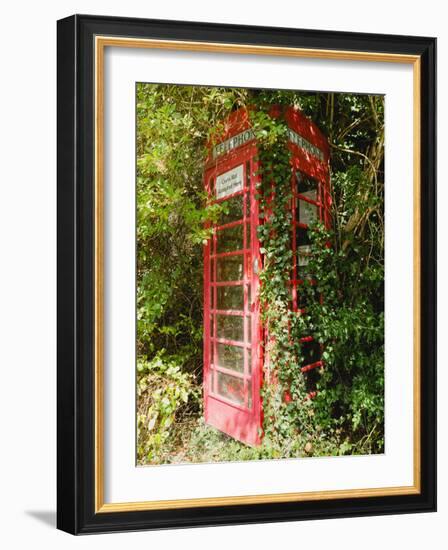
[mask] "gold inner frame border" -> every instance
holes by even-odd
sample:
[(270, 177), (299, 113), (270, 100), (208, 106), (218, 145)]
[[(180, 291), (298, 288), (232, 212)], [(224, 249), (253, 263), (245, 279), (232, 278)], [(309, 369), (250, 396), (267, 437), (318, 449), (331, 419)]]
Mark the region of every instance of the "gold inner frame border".
[[(95, 298), (94, 393), (95, 405), (94, 445), (95, 451), (95, 492), (94, 505), (95, 513), (125, 512), (134, 511), (174, 509), (214, 506), (308, 501), (421, 494), (421, 425), (420, 421), (421, 397), (420, 379), (421, 375), (420, 306), (421, 240), (420, 188), (421, 182), (421, 63), (420, 56), (388, 53), (262, 46), (246, 44), (232, 44), (207, 42), (127, 38), (111, 36), (96, 36), (94, 43), (95, 77), (95, 183), (95, 266), (94, 289)], [(413, 280), (413, 440), (413, 485), (405, 486), (254, 495), (112, 503), (104, 503), (104, 334), (103, 319), (104, 297), (104, 52), (106, 47), (158, 49), (216, 53), (231, 53), (355, 61), (413, 64), (413, 245), (414, 253)]]

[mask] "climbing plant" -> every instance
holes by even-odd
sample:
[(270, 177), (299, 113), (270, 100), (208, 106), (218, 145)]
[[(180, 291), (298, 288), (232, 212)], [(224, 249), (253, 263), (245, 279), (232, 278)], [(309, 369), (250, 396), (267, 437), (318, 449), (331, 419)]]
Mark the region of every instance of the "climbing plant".
[[(258, 174), (260, 179), (258, 194), (262, 222), (258, 229), (263, 265), (260, 275), (260, 300), (262, 321), (267, 328), (266, 355), (263, 390), (264, 436), (263, 444), (273, 456), (290, 456), (313, 451), (313, 446), (309, 439), (315, 431), (312, 424), (314, 409), (307, 390), (306, 377), (302, 372), (303, 360), (301, 337), (310, 332), (310, 323), (305, 323), (291, 307), (291, 288), (290, 283), (293, 260), (292, 245), (292, 215), (291, 211), (292, 195), (291, 179), (292, 175), (291, 155), (288, 145), (287, 125), (281, 108), (273, 109), (266, 105), (266, 97), (262, 96), (258, 109), (251, 110), (251, 121), (258, 141)], [(325, 436), (320, 441), (320, 449), (325, 448)]]
[[(286, 141), (286, 125), (279, 108), (273, 117), (266, 112), (267, 104), (280, 97), (278, 92), (264, 92), (256, 99), (266, 110), (254, 110), (252, 116), (259, 143), (260, 174), (262, 178), (259, 197), (262, 206), (263, 224), (258, 231), (264, 255), (260, 294), (263, 316), (268, 329), (266, 380), (263, 390), (265, 418), (265, 444), (273, 446), (279, 455), (287, 456), (299, 449), (319, 454), (323, 443), (337, 446), (339, 454), (358, 452), (381, 452), (384, 444), (384, 322), (383, 283), (384, 275), (382, 209), (383, 193), (382, 171), (384, 130), (381, 98), (367, 97), (348, 102), (351, 112), (361, 112), (365, 122), (369, 119), (375, 130), (364, 151), (356, 150), (351, 142), (340, 144), (340, 139), (351, 137), (350, 128), (341, 129), (331, 145), (336, 155), (345, 155), (343, 171), (332, 171), (334, 202), (332, 214), (332, 230), (328, 231), (317, 221), (308, 230), (311, 243), (311, 252), (307, 269), (313, 275), (306, 278), (300, 289), (307, 307), (300, 315), (291, 311), (288, 282), (291, 276), (291, 163)], [(310, 400), (307, 376), (301, 372), (304, 354), (300, 340), (302, 335), (311, 335), (321, 346), (324, 365), (318, 372), (316, 400)], [(323, 116), (324, 126), (332, 128), (335, 116), (334, 95), (328, 94), (330, 122)], [(297, 98), (302, 106), (315, 109), (320, 105), (315, 96)], [(367, 132), (363, 130), (357, 144), (362, 144)], [(360, 118), (350, 121), (351, 129), (355, 129)], [(344, 101), (337, 108), (344, 112)]]

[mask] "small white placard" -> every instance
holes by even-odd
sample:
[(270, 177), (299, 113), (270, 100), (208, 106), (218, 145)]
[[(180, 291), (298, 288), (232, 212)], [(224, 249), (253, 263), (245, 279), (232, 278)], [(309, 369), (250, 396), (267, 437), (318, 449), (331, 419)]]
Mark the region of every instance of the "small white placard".
[(236, 167), (216, 177), (216, 198), (220, 199), (227, 196), (239, 191), (243, 190), (243, 164)]

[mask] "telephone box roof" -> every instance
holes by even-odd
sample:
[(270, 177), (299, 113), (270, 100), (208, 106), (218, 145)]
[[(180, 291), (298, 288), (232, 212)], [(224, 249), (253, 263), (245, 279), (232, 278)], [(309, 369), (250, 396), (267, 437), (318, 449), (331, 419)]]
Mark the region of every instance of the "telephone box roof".
[[(296, 147), (317, 158), (321, 162), (327, 165), (329, 158), (329, 147), (327, 139), (317, 125), (302, 113), (297, 107), (272, 105), (268, 113), (275, 118), (283, 115), (289, 129), (289, 140), (292, 148)], [(241, 147), (255, 141), (255, 135), (251, 128), (250, 115), (251, 107), (241, 108), (233, 112), (223, 121), (221, 133), (207, 143), (208, 151), (206, 165), (215, 164), (222, 157), (237, 150)]]

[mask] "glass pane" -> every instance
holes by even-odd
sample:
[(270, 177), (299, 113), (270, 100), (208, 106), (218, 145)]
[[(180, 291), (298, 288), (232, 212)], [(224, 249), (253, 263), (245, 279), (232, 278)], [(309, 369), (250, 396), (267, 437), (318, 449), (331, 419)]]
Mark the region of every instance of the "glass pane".
[(251, 247), (251, 228), (250, 223), (247, 223), (246, 226), (246, 249), (250, 249)]
[(210, 337), (213, 337), (214, 335), (214, 317), (212, 314), (210, 317)]
[(313, 189), (300, 193), (300, 197), (301, 196), (305, 197), (313, 201), (316, 201), (317, 203), (317, 188)]
[(248, 194), (246, 194), (246, 208), (245, 215), (247, 220), (249, 220), (250, 216), (251, 200), (251, 196), (248, 192)]
[(298, 266), (304, 266), (308, 265), (309, 261), (309, 257), (311, 252), (311, 248), (310, 245), (303, 245), (299, 247), (298, 248)]
[(301, 194), (305, 194), (305, 192), (312, 190), (316, 191), (318, 184), (316, 180), (312, 178), (307, 176), (303, 173), (298, 171), (296, 172), (297, 186), (297, 192)]
[(302, 200), (298, 201), (297, 217), (297, 221), (304, 224), (308, 225), (318, 218), (318, 209), (316, 205), (307, 202)]
[(238, 281), (243, 279), (243, 254), (222, 257), (217, 259), (217, 281), (221, 282), (224, 281)]
[(217, 224), (222, 225), (235, 221), (242, 219), (243, 215), (243, 195), (239, 195), (234, 197), (220, 203), (222, 206), (222, 211), (219, 216)]
[(318, 342), (310, 341), (312, 342), (307, 342), (302, 344), (301, 348), (302, 354), (302, 366), (308, 365), (320, 360), (321, 357), (320, 346)]
[(217, 337), (226, 339), (230, 340), (234, 340), (244, 342), (243, 318), (242, 316), (228, 315), (217, 315)]
[(244, 372), (244, 349), (241, 347), (234, 346), (217, 343), (218, 361), (218, 365), (221, 367), (233, 370), (242, 373)]
[(229, 252), (237, 250), (241, 250), (243, 247), (243, 224), (217, 231), (217, 253)]
[(243, 285), (237, 286), (217, 287), (217, 309), (222, 310), (230, 310), (232, 309), (242, 311), (244, 307), (243, 290)]
[(251, 350), (249, 349), (247, 353), (248, 353), (248, 374), (250, 375), (252, 372), (252, 361)]
[(303, 309), (307, 306), (308, 300), (308, 296), (306, 295), (302, 292), (300, 292), (300, 286), (297, 295), (297, 305), (298, 309)]
[(214, 392), (214, 385), (215, 371), (212, 369), (210, 372), (210, 391)]
[(297, 227), (296, 230), (296, 246), (298, 247), (304, 245), (309, 245), (310, 241), (307, 230), (299, 227)]
[(247, 321), (247, 325), (248, 335), (247, 342), (250, 343), (251, 341), (251, 329), (252, 319), (250, 315), (246, 317)]
[(238, 404), (244, 404), (244, 384), (242, 379), (239, 379), (229, 375), (217, 372), (218, 380), (218, 386), (217, 390), (219, 394), (228, 399)]

